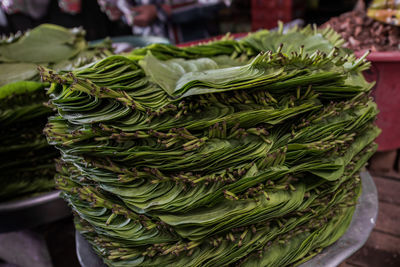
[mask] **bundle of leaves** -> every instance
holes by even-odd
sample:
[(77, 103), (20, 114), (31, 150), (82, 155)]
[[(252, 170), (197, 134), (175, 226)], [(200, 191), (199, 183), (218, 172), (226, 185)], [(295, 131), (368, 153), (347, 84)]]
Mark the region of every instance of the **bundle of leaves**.
[(0, 41), (0, 133), (2, 137), (0, 144), (0, 157), (1, 161), (0, 168), (0, 201), (4, 201), (22, 197), (53, 189), (55, 169), (54, 159), (59, 155), (58, 151), (48, 144), (42, 132), (49, 115), (53, 113), (52, 109), (44, 104), (48, 99), (45, 89), (49, 84), (40, 81), (40, 76), (37, 68), (37, 64), (48, 66), (58, 70), (64, 69), (68, 70), (111, 55), (108, 51), (109, 44), (104, 43), (96, 47), (89, 47), (84, 38), (84, 31), (77, 29), (70, 30), (54, 25), (42, 25), (24, 34), (19, 34), (5, 38)]
[(376, 106), (368, 95), (372, 85), (366, 82), (361, 74), (369, 65), (363, 58), (357, 59), (338, 47), (344, 42), (331, 29), (319, 30), (308, 27), (287, 33), (262, 31), (239, 41), (229, 39), (181, 49), (170, 45), (151, 45), (126, 56), (112, 56), (84, 68), (67, 73), (55, 73), (45, 68), (40, 69), (43, 79), (52, 83), (50, 90), (51, 102), (58, 108), (58, 115), (50, 118), (45, 130), (49, 142), (62, 152), (56, 182), (76, 215), (76, 226), (108, 266), (282, 266), (304, 262), (340, 237), (346, 230), (351, 220), (360, 191), (359, 170), (377, 148), (373, 141), (379, 133), (373, 122), (377, 112)]

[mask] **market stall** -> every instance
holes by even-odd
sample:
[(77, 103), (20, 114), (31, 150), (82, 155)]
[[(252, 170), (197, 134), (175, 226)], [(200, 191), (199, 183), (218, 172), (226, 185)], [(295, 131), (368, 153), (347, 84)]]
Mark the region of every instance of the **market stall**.
[[(321, 266), (337, 266), (364, 245), (376, 223), (378, 210), (378, 198), (374, 180), (365, 167), (376, 151), (396, 151), (400, 145), (397, 71), (400, 57), (397, 26), (390, 25), (397, 13), (390, 13), (390, 21), (382, 20), (381, 6), (375, 0), (368, 10), (359, 0), (359, 6), (353, 11), (331, 19), (322, 26), (307, 25), (300, 19), (266, 30), (228, 34), (187, 42), (193, 38), (177, 38), (184, 44), (174, 45), (166, 37), (126, 35), (86, 42), (84, 29), (44, 24), (26, 32), (3, 37), (0, 42), (0, 131), (3, 138), (0, 142), (0, 260), (22, 266), (57, 266), (39, 229), (66, 217), (75, 228), (76, 254), (81, 266)], [(206, 18), (224, 8), (223, 1), (183, 2), (172, 7), (157, 1), (138, 6), (126, 1), (98, 1), (110, 19), (118, 19), (130, 26), (134, 33), (156, 32), (178, 24), (187, 30), (185, 23), (197, 17)], [(267, 5), (262, 1), (253, 1), (252, 11), (261, 14)], [(282, 1), (293, 18), (297, 6), (294, 1)], [(70, 250), (74, 247), (66, 243), (55, 246)], [(188, 36), (195, 36), (197, 32), (188, 30)], [(260, 14), (257, 26), (265, 21)]]

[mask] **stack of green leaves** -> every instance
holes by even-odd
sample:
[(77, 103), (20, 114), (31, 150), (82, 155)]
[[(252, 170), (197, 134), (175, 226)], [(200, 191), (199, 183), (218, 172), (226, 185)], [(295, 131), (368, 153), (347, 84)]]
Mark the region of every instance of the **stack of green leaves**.
[(349, 226), (361, 188), (358, 172), (377, 148), (373, 141), (380, 131), (373, 124), (378, 109), (368, 95), (373, 84), (367, 83), (361, 74), (370, 64), (340, 48), (342, 41), (330, 28), (322, 31), (307, 27), (287, 33), (262, 31), (238, 41), (228, 39), (180, 49), (170, 45), (152, 45), (135, 51), (128, 56), (112, 56), (84, 68), (63, 74), (58, 74), (46, 68), (40, 69), (43, 79), (52, 83), (50, 90), (51, 102), (58, 108), (58, 116), (51, 117), (45, 131), (49, 142), (61, 150), (62, 158), (58, 165), (57, 184), (76, 215), (76, 226), (108, 266), (282, 266), (304, 262), (340, 237)]
[(111, 53), (107, 51), (109, 44), (104, 43), (96, 47), (88, 47), (84, 37), (84, 32), (78, 29), (70, 30), (54, 25), (42, 25), (24, 34), (19, 34), (0, 40), (0, 133), (2, 137), (0, 144), (0, 188), (0, 201), (5, 201), (54, 189), (54, 181), (55, 167), (54, 160), (59, 154), (54, 148), (48, 145), (45, 137), (42, 132), (48, 117), (53, 112), (50, 107), (43, 104), (48, 101), (45, 89), (49, 84), (41, 82), (39, 73), (37, 69), (37, 64), (48, 66), (57, 70), (67, 70), (103, 58)]

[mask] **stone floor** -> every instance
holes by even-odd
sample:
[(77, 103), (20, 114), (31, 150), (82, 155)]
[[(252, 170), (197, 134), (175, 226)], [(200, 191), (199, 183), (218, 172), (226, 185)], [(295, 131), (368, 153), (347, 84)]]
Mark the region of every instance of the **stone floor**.
[[(73, 225), (72, 216), (61, 220), (32, 229), (9, 233), (3, 234), (2, 240), (7, 239), (7, 245), (0, 244), (0, 267), (42, 267), (46, 266), (61, 267), (80, 267), (76, 254), (75, 239), (75, 230)], [(22, 241), (26, 245), (20, 245)], [(6, 235), (10, 235), (8, 239)], [(46, 251), (45, 255), (42, 254)], [(17, 249), (20, 251), (15, 251)]]

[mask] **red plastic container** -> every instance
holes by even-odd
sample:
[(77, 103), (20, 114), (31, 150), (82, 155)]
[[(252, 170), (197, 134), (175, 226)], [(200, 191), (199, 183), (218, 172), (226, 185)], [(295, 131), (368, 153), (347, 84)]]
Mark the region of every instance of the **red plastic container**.
[[(369, 81), (376, 81), (376, 84), (373, 90), (373, 95), (380, 111), (377, 118), (377, 124), (382, 130), (381, 135), (377, 138), (378, 148), (379, 151), (383, 151), (392, 150), (400, 148), (400, 51), (396, 52), (373, 52), (366, 58), (373, 64), (370, 70), (364, 72), (365, 78)], [(356, 56), (361, 56), (365, 52), (356, 52)]]

